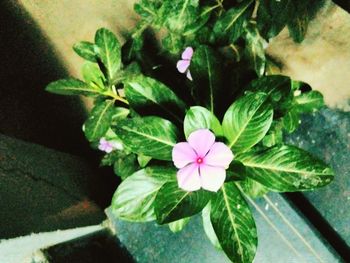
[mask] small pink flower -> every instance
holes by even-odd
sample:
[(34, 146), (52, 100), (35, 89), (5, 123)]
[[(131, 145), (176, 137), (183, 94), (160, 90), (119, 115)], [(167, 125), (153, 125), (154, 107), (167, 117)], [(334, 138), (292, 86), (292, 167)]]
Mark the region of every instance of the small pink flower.
[(99, 144), (98, 149), (107, 153), (109, 153), (116, 149), (122, 150), (122, 145), (118, 142), (112, 141), (108, 141), (104, 138), (101, 138), (99, 142)]
[(190, 72), (189, 68), (193, 54), (193, 48), (191, 47), (187, 47), (182, 54), (181, 58), (183, 58), (177, 62), (177, 68), (180, 73), (186, 73), (187, 78), (192, 81), (193, 80)]
[(177, 180), (180, 188), (187, 191), (195, 191), (201, 188), (211, 191), (217, 192), (224, 183), (226, 176), (226, 170), (233, 159), (233, 154), (229, 147), (228, 147), (223, 143), (219, 142), (215, 142), (215, 135), (207, 129), (199, 129), (189, 135), (187, 142), (182, 142), (175, 145), (172, 152), (172, 157), (174, 164), (179, 170), (177, 173)]

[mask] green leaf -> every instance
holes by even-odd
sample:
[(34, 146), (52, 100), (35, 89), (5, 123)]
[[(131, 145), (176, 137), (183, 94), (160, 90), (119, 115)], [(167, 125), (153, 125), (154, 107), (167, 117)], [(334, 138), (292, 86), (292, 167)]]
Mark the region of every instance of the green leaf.
[(307, 1), (301, 0), (294, 0), (293, 3), (295, 7), (295, 12), (293, 16), (288, 23), (288, 27), (290, 35), (295, 42), (300, 43), (303, 41), (307, 31), (309, 22), (317, 13), (320, 7), (321, 7), (325, 4), (325, 0), (311, 0)]
[(151, 160), (152, 159), (151, 157), (140, 154), (139, 154), (137, 158), (138, 162), (140, 166), (140, 167), (144, 168)]
[(73, 49), (79, 56), (89, 61), (93, 62), (97, 62), (95, 50), (94, 44), (90, 42), (84, 41), (82, 41), (75, 44), (74, 43)]
[(125, 95), (130, 104), (137, 112), (145, 114), (149, 113), (151, 114), (154, 112), (165, 111), (167, 115), (172, 117), (181, 122), (182, 122), (184, 114), (186, 107), (183, 101), (178, 98), (174, 92), (162, 83), (152, 78), (139, 75), (139, 76), (129, 79), (124, 82), (125, 88)]
[(316, 91), (312, 91), (304, 93), (300, 95), (295, 97), (296, 107), (297, 111), (300, 112), (312, 112), (317, 110), (324, 106), (324, 101), (323, 96), (320, 92)]
[(186, 27), (195, 24), (199, 16), (198, 7), (199, 0), (175, 0), (171, 1), (164, 1), (159, 13), (159, 19), (162, 23), (170, 32), (174, 32), (180, 34), (184, 33)]
[(266, 76), (263, 76), (259, 78), (254, 80), (248, 85), (247, 90), (249, 90), (255, 92), (263, 92), (270, 96), (272, 101), (278, 103), (280, 103), (286, 97), (291, 93), (291, 80), (289, 77), (280, 75), (270, 75)]
[(121, 120), (114, 128), (115, 131), (129, 149), (135, 153), (145, 155), (160, 160), (172, 160), (172, 150), (177, 141), (177, 136), (178, 132), (176, 127), (170, 122), (164, 119), (157, 117), (145, 117), (143, 118), (137, 118)]
[(184, 191), (180, 189), (177, 182), (169, 182), (164, 184), (158, 192), (155, 201), (155, 211), (158, 223), (161, 224), (169, 223), (184, 218), (189, 217), (200, 212), (205, 206), (208, 202), (211, 196), (209, 192), (202, 190), (191, 192)]
[(176, 54), (177, 56), (182, 50), (183, 52), (184, 44), (184, 39), (182, 35), (175, 34), (170, 32), (167, 36), (162, 39), (162, 42), (163, 48), (172, 54)]
[(105, 88), (104, 84), (105, 82), (105, 78), (103, 74), (96, 63), (86, 62), (82, 67), (82, 75), (86, 83), (90, 85), (92, 88), (99, 89), (103, 90)]
[(276, 146), (274, 145), (281, 144), (283, 141), (283, 133), (282, 131), (283, 125), (281, 121), (273, 121), (273, 122), (270, 129), (264, 138), (263, 137), (262, 143), (264, 146), (269, 147)]
[(107, 77), (110, 83), (115, 84), (113, 83), (117, 77), (117, 74), (121, 67), (121, 47), (119, 41), (113, 33), (107, 29), (101, 28), (96, 32), (95, 37), (95, 42), (96, 46), (95, 51), (98, 55), (106, 69), (107, 73)]
[(309, 21), (309, 17), (307, 13), (302, 13), (304, 14), (298, 13), (297, 12), (298, 16), (292, 19), (288, 24), (288, 29), (291, 37), (292, 37), (295, 42), (300, 43), (304, 40), (308, 27)]
[(224, 134), (228, 141), (228, 146), (232, 149), (234, 153), (244, 151), (250, 148), (259, 142), (263, 138), (270, 128), (273, 118), (273, 110), (269, 104), (265, 103), (267, 96), (265, 93), (249, 93), (239, 99), (232, 104), (225, 114), (222, 125)]
[(156, 0), (141, 0), (134, 4), (134, 11), (138, 14), (144, 19), (149, 22), (151, 22), (156, 16), (157, 18), (157, 13), (160, 7), (161, 7), (162, 1)]
[(203, 225), (204, 231), (210, 241), (214, 246), (216, 248), (221, 250), (222, 249), (218, 239), (216, 235), (211, 222), (210, 219), (211, 203), (209, 202), (204, 209), (203, 208), (202, 215)]
[(328, 166), (305, 151), (293, 146), (282, 145), (284, 146), (277, 146), (262, 152), (247, 152), (235, 157), (246, 166), (246, 173), (251, 179), (255, 180), (274, 191), (281, 192), (291, 192), (305, 190), (309, 190), (323, 186), (331, 182), (334, 176), (333, 172)]
[(192, 74), (194, 83), (197, 87), (195, 91), (196, 96), (201, 102), (205, 106), (210, 109), (211, 112), (214, 112), (214, 106), (221, 86), (221, 66), (222, 68), (221, 58), (213, 49), (207, 46), (203, 45), (197, 48), (194, 53), (191, 61), (190, 70)]
[(245, 170), (245, 166), (240, 162), (236, 160), (234, 160), (230, 163), (229, 167), (226, 172), (227, 176), (226, 178), (226, 182), (231, 181), (237, 181), (244, 180), (246, 177)]
[(257, 15), (257, 23), (259, 27), (260, 32), (267, 40), (277, 35), (287, 24), (295, 15), (295, 6), (294, 4), (295, 0), (282, 0), (276, 1), (264, 0), (260, 0)]
[(239, 182), (239, 184), (242, 188), (243, 192), (247, 195), (253, 198), (258, 198), (263, 196), (270, 191), (270, 190), (263, 185), (256, 181), (249, 178), (245, 178), (245, 180)]
[(257, 28), (255, 24), (249, 24), (245, 29), (245, 37), (247, 44), (246, 50), (248, 58), (251, 63), (253, 68), (257, 74), (259, 76), (263, 76), (265, 69), (266, 60), (264, 46), (264, 41), (265, 41), (260, 35)]
[(116, 125), (119, 121), (124, 119), (129, 115), (130, 111), (129, 109), (122, 107), (114, 107), (113, 112), (111, 125)]
[(120, 177), (124, 180), (136, 172), (139, 168), (137, 161), (136, 155), (131, 153), (132, 154), (126, 154), (122, 152), (119, 151), (119, 155), (117, 159), (115, 161), (113, 165), (113, 170), (116, 175)]
[(140, 222), (145, 222), (155, 220), (154, 207), (154, 201), (157, 193), (163, 184), (176, 178), (176, 169), (172, 168), (161, 167), (159, 168), (155, 167), (153, 168), (140, 170), (124, 180), (119, 186), (113, 197), (111, 207), (113, 212), (118, 218), (129, 221)]
[(249, 263), (253, 262), (257, 246), (257, 233), (255, 223), (248, 205), (242, 196), (235, 184), (236, 183), (230, 182), (224, 184), (216, 196), (211, 202), (211, 221), (216, 234), (223, 250), (232, 262), (236, 262)]
[(46, 91), (57, 94), (64, 95), (80, 95), (91, 96), (95, 96), (101, 93), (101, 91), (92, 87), (81, 81), (77, 79), (71, 78), (67, 78), (69, 79), (63, 79), (52, 82), (46, 87)]
[(169, 223), (169, 229), (174, 233), (176, 233), (182, 231), (185, 226), (186, 226), (190, 219), (190, 217), (186, 217), (188, 218), (185, 218)]
[(205, 108), (204, 108), (200, 106), (193, 106), (187, 111), (184, 122), (184, 131), (186, 138), (194, 131), (198, 130), (199, 129), (209, 129), (213, 131), (216, 136), (223, 136), (223, 133), (221, 125), (219, 121), (216, 117), (215, 115)]
[(291, 107), (293, 108), (290, 108), (282, 119), (283, 128), (289, 133), (291, 133), (296, 130), (299, 125), (300, 115), (297, 110), (296, 107)]
[(253, 11), (249, 8), (253, 2), (253, 0), (245, 0), (237, 6), (230, 9), (221, 16), (216, 22), (213, 29), (213, 35), (220, 43), (225, 44), (231, 44), (235, 42), (242, 34), (244, 29), (244, 24)]
[(84, 126), (84, 130), (86, 138), (90, 141), (95, 141), (103, 137), (109, 128), (111, 124), (111, 120), (113, 115), (114, 101), (112, 100), (106, 100), (100, 102), (96, 104), (92, 110), (88, 119), (85, 123)]

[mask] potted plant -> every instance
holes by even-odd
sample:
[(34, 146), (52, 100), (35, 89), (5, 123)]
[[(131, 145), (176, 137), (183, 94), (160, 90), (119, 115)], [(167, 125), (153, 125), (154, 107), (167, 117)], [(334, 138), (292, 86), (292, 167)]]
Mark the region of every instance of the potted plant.
[(257, 237), (255, 222), (244, 196), (258, 197), (270, 191), (289, 192), (312, 190), (330, 183), (334, 176), (331, 168), (305, 151), (283, 143), (283, 132), (289, 133), (298, 128), (300, 113), (315, 111), (323, 105), (323, 97), (319, 92), (311, 90), (307, 84), (276, 74), (279, 64), (265, 54), (265, 48), (269, 39), (275, 36), (286, 26), (295, 41), (302, 42), (309, 22), (323, 1), (222, 1), (179, 0), (175, 1), (142, 0), (135, 4), (135, 10), (141, 18), (122, 46), (112, 31), (102, 28), (96, 31), (94, 42), (81, 41), (73, 47), (77, 54), (87, 60), (82, 69), (84, 81), (72, 78), (55, 81), (47, 86), (48, 91), (64, 95), (81, 95), (93, 97), (94, 106), (83, 128), (86, 137), (95, 148), (105, 152), (101, 165), (111, 165), (116, 173), (123, 180), (116, 191), (111, 204), (111, 211), (120, 219), (137, 222), (146, 222), (155, 220), (160, 224), (168, 224), (172, 231), (180, 231), (193, 215), (202, 212), (205, 231), (214, 245), (221, 248), (233, 262), (252, 262), (256, 251)]

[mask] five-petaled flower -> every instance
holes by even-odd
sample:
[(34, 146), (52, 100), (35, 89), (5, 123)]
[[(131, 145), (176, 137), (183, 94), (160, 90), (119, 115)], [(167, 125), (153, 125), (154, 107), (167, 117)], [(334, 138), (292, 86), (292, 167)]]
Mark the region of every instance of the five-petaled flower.
[(177, 62), (177, 68), (180, 73), (186, 73), (187, 78), (192, 81), (193, 80), (189, 69), (191, 61), (193, 54), (193, 48), (191, 47), (187, 47), (183, 52), (181, 57), (182, 59)]
[(211, 191), (217, 192), (224, 183), (226, 176), (226, 169), (228, 168), (234, 157), (232, 151), (223, 142), (215, 142), (215, 135), (207, 129), (200, 129), (191, 133), (188, 138), (187, 142), (181, 142), (175, 145), (172, 152), (172, 158), (175, 166), (179, 169), (177, 173), (177, 180), (180, 188), (187, 191), (195, 191), (201, 188)]
[(107, 153), (111, 153), (112, 151), (116, 149), (121, 150), (123, 149), (123, 147), (121, 143), (113, 141), (109, 141), (104, 138), (101, 138), (99, 142), (99, 144), (98, 149)]

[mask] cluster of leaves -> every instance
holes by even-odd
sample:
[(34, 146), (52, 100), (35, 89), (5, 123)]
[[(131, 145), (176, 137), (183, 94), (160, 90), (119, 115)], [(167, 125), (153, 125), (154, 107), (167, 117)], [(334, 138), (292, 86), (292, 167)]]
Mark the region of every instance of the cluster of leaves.
[[(122, 219), (137, 222), (145, 222), (155, 220), (160, 224), (169, 224), (170, 229), (175, 232), (180, 231), (193, 215), (202, 212), (204, 230), (214, 245), (222, 249), (233, 262), (252, 262), (256, 251), (257, 235), (254, 220), (244, 196), (257, 197), (265, 194), (269, 191), (284, 192), (311, 190), (328, 184), (333, 178), (333, 171), (325, 164), (299, 148), (283, 144), (283, 132), (293, 132), (298, 126), (301, 113), (314, 111), (323, 106), (323, 97), (319, 92), (311, 90), (308, 85), (281, 75), (269, 75), (266, 69), (267, 59), (264, 50), (264, 42), (278, 33), (287, 25), (295, 41), (301, 41), (305, 33), (307, 24), (315, 9), (314, 1), (256, 1), (250, 0), (226, 1), (170, 0), (141, 0), (135, 6), (135, 10), (142, 18), (122, 47), (113, 33), (106, 29), (99, 29), (96, 33), (94, 43), (83, 41), (74, 46), (75, 52), (87, 61), (82, 70), (84, 81), (72, 78), (55, 81), (47, 86), (48, 91), (64, 95), (81, 95), (93, 97), (95, 104), (84, 126), (85, 136), (95, 148), (101, 138), (120, 143), (124, 148), (105, 155), (102, 161), (102, 165), (112, 165), (116, 174), (123, 179), (113, 198), (111, 207), (114, 214)], [(227, 171), (227, 180), (217, 193), (203, 191), (187, 192), (179, 189), (176, 179), (176, 170), (171, 161), (172, 148), (178, 142), (185, 141), (191, 132), (204, 128), (209, 129), (234, 152), (235, 159)], [(175, 70), (176, 64), (171, 54), (179, 58), (185, 46), (193, 46), (195, 51), (190, 65), (193, 81), (189, 81)], [(148, 28), (165, 29), (166, 33), (159, 46), (146, 47), (146, 32)]]

